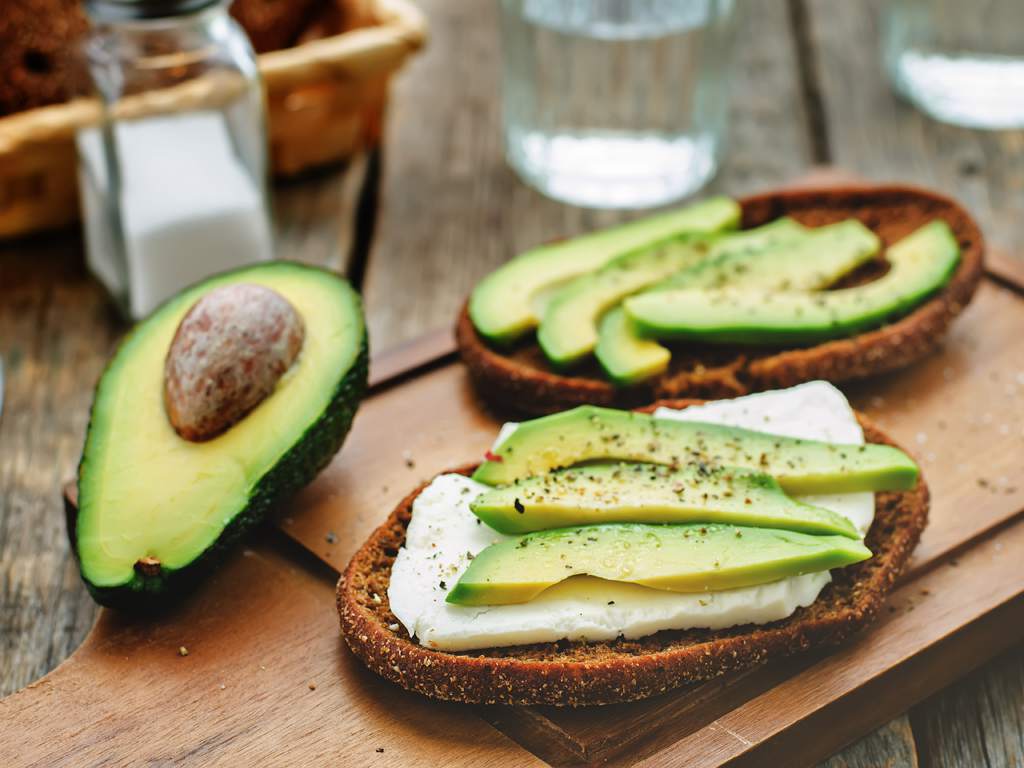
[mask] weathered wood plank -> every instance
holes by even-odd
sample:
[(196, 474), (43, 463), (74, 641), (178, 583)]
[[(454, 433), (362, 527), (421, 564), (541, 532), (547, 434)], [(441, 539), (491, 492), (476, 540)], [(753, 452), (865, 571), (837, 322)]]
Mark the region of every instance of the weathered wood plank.
[[(379, 348), (405, 341), (431, 329), (453, 324), (459, 306), (479, 278), (519, 251), (535, 244), (635, 217), (636, 213), (587, 211), (551, 201), (523, 185), (504, 162), (501, 129), (497, 4), (431, 0), (421, 4), (431, 21), (432, 43), (397, 81), (387, 136), (380, 219), (364, 284), (371, 337)], [(746, 4), (738, 38), (730, 142), (724, 166), (711, 189), (740, 195), (793, 178), (811, 159), (785, 6), (781, 4)]]
[(908, 717), (904, 715), (891, 721), (857, 742), (820, 764), (818, 768), (918, 768), (919, 764), (912, 731)]
[(79, 579), (65, 534), (60, 493), (62, 482), (75, 472), (93, 387), (120, 330), (99, 287), (85, 273), (78, 241), (65, 235), (51, 235), (4, 247), (0, 254), (0, 356), (4, 357), (6, 401), (0, 427), (0, 694), (9, 693), (39, 677), (76, 648), (94, 621), (95, 609)]
[(980, 768), (1015, 768), (1024, 764), (1024, 647), (1017, 647), (913, 709), (910, 718), (920, 746), (921, 764), (930, 768), (959, 768), (963, 766), (976, 766)]

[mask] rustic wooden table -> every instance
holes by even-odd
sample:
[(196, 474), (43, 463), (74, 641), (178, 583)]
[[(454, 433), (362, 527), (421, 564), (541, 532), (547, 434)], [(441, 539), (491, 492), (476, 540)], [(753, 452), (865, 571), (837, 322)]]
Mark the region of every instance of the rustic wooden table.
[[(281, 254), (345, 270), (364, 292), (373, 346), (379, 351), (451, 322), (459, 303), (480, 276), (527, 245), (620, 220), (622, 215), (575, 210), (549, 201), (522, 185), (504, 165), (501, 148), (495, 4), (457, 0), (423, 0), (433, 28), (430, 49), (397, 81), (384, 153), (279, 189), (275, 204)], [(1024, 207), (1024, 132), (981, 133), (937, 125), (895, 100), (880, 74), (877, 14), (881, 2), (837, 3), (826, 0), (750, 3), (740, 36), (733, 102), (731, 150), (712, 189), (739, 195), (780, 184), (817, 164), (835, 164), (872, 179), (913, 181), (957, 196), (978, 216), (992, 245), (1010, 254), (1024, 253), (1020, 212)], [(79, 644), (97, 611), (81, 585), (65, 539), (59, 486), (74, 473), (94, 382), (123, 329), (83, 267), (80, 239), (71, 232), (0, 245), (0, 351), (6, 366), (6, 401), (0, 428), (0, 695), (17, 690), (56, 665)], [(831, 758), (827, 766), (1024, 766), (1024, 648), (1018, 647)]]

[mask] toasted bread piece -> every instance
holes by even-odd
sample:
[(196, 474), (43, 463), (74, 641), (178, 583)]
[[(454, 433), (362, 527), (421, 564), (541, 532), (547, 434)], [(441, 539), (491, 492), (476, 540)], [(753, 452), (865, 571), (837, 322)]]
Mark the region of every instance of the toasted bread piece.
[[(390, 610), (387, 594), (392, 564), (405, 539), (413, 503), (426, 483), (407, 496), (354, 556), (338, 584), (337, 601), (343, 635), (353, 652), (373, 671), (395, 683), (429, 697), (466, 703), (535, 704), (580, 706), (622, 702), (654, 696), (690, 682), (707, 679), (816, 647), (838, 644), (872, 620), (903, 569), (927, 521), (930, 494), (922, 478), (913, 491), (876, 494), (875, 518), (865, 540), (875, 556), (863, 563), (833, 571), (833, 580), (811, 605), (778, 622), (719, 630), (662, 631), (644, 638), (587, 643), (563, 641), (452, 653), (428, 649), (412, 641)], [(859, 414), (867, 442), (893, 444), (885, 435)], [(667, 407), (683, 408), (697, 400), (659, 402)], [(466, 474), (472, 472), (474, 465), (454, 470)]]
[[(949, 223), (961, 247), (961, 261), (946, 288), (905, 317), (877, 329), (846, 338), (803, 348), (779, 349), (749, 348), (674, 344), (668, 372), (631, 387), (615, 387), (592, 359), (569, 375), (551, 369), (532, 335), (509, 351), (492, 347), (477, 333), (464, 306), (456, 325), (457, 346), (479, 392), (497, 406), (528, 414), (549, 413), (583, 404), (629, 407), (660, 398), (696, 397), (725, 398), (822, 379), (835, 383), (862, 378), (903, 367), (923, 357), (941, 341), (953, 319), (968, 305), (983, 275), (984, 240), (975, 220), (956, 202), (924, 190), (900, 186), (866, 186), (766, 193), (741, 200), (743, 229), (758, 226), (787, 214), (812, 228), (854, 217), (876, 232), (887, 247), (936, 217)], [(884, 261), (878, 260), (865, 266), (841, 285), (864, 282), (884, 272)]]

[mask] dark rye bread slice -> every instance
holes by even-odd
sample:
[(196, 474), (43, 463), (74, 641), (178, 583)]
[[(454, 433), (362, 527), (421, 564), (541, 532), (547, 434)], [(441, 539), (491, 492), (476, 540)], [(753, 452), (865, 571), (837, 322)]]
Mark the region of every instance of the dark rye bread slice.
[[(817, 647), (837, 644), (873, 620), (916, 545), (928, 518), (929, 492), (923, 478), (913, 491), (876, 494), (875, 518), (865, 541), (875, 556), (861, 564), (833, 571), (833, 580), (813, 604), (780, 621), (760, 626), (748, 625), (722, 630), (662, 631), (648, 637), (590, 643), (561, 641), (454, 653), (432, 650), (415, 643), (390, 611), (387, 594), (392, 564), (405, 539), (413, 502), (426, 483), (407, 496), (353, 557), (337, 586), (337, 602), (343, 635), (353, 652), (374, 672), (405, 688), (433, 698), (469, 703), (578, 706), (623, 702), (657, 695), (689, 682), (707, 679)], [(880, 430), (858, 414), (868, 442), (893, 444)], [(696, 402), (688, 400), (659, 403), (680, 408)], [(476, 465), (453, 470), (469, 475)]]
[[(494, 349), (477, 333), (464, 306), (456, 324), (457, 346), (478, 391), (493, 404), (526, 414), (549, 413), (582, 404), (628, 407), (662, 398), (695, 397), (722, 398), (793, 385), (818, 378), (836, 382), (863, 378), (905, 366), (925, 356), (943, 337), (953, 319), (968, 305), (983, 274), (984, 239), (974, 219), (956, 202), (927, 191), (905, 186), (864, 186), (766, 193), (742, 199), (742, 228), (751, 228), (788, 214), (807, 226), (819, 226), (850, 218), (860, 219), (888, 246), (935, 218), (948, 222), (961, 246), (961, 261), (948, 286), (910, 314), (879, 329), (809, 347), (777, 349), (672, 344), (672, 358), (668, 371), (643, 383), (625, 388), (612, 385), (593, 359), (566, 375), (550, 367), (532, 334), (513, 349)], [(865, 282), (885, 272), (884, 259), (868, 264), (841, 284), (847, 285)]]

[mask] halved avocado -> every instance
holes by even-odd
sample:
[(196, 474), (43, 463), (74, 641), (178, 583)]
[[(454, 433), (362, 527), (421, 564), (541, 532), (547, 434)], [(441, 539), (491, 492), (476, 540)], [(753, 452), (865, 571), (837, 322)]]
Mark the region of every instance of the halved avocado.
[[(183, 291), (135, 327), (120, 346), (98, 383), (79, 470), (79, 510), (70, 534), (85, 583), (98, 603), (122, 607), (157, 607), (187, 591), (227, 546), (264, 517), (274, 503), (308, 483), (340, 448), (367, 385), (367, 337), (359, 297), (346, 281), (327, 271), (288, 262), (271, 262), (219, 275)], [(168, 421), (163, 399), (165, 358), (181, 320), (197, 300), (215, 288), (235, 283), (264, 285), (281, 295), (298, 311), (305, 325), (305, 339), (299, 356), (269, 396), (223, 434), (201, 443), (182, 439)]]
[[(812, 291), (826, 288), (876, 255), (882, 246), (879, 238), (861, 223), (853, 219), (810, 230), (789, 227), (777, 229), (786, 218), (756, 229), (722, 237), (720, 255), (697, 264), (649, 287), (643, 294), (674, 290), (731, 287), (752, 288), (769, 291)], [(595, 353), (606, 373), (618, 385), (629, 385), (665, 371), (671, 356), (670, 351), (656, 340), (642, 336), (631, 319), (620, 306), (602, 317)]]
[(610, 260), (628, 252), (692, 232), (711, 232), (736, 228), (740, 219), (740, 210), (736, 201), (723, 197), (715, 197), (681, 208), (597, 232), (534, 248), (519, 255), (483, 279), (472, 292), (469, 302), (469, 313), (476, 330), (492, 343), (505, 344), (512, 342), (537, 325), (539, 320), (536, 302), (540, 294), (582, 274), (598, 269)]
[(833, 339), (846, 337), (881, 325), (905, 314), (942, 288), (952, 276), (959, 262), (959, 246), (947, 223), (937, 220), (922, 227), (892, 246), (886, 254), (890, 267), (887, 273), (873, 282), (840, 290), (811, 293), (777, 292), (739, 288), (704, 290), (677, 290), (633, 296), (622, 305), (640, 334), (656, 338), (691, 339), (709, 343), (764, 345), (791, 344), (814, 344)]

